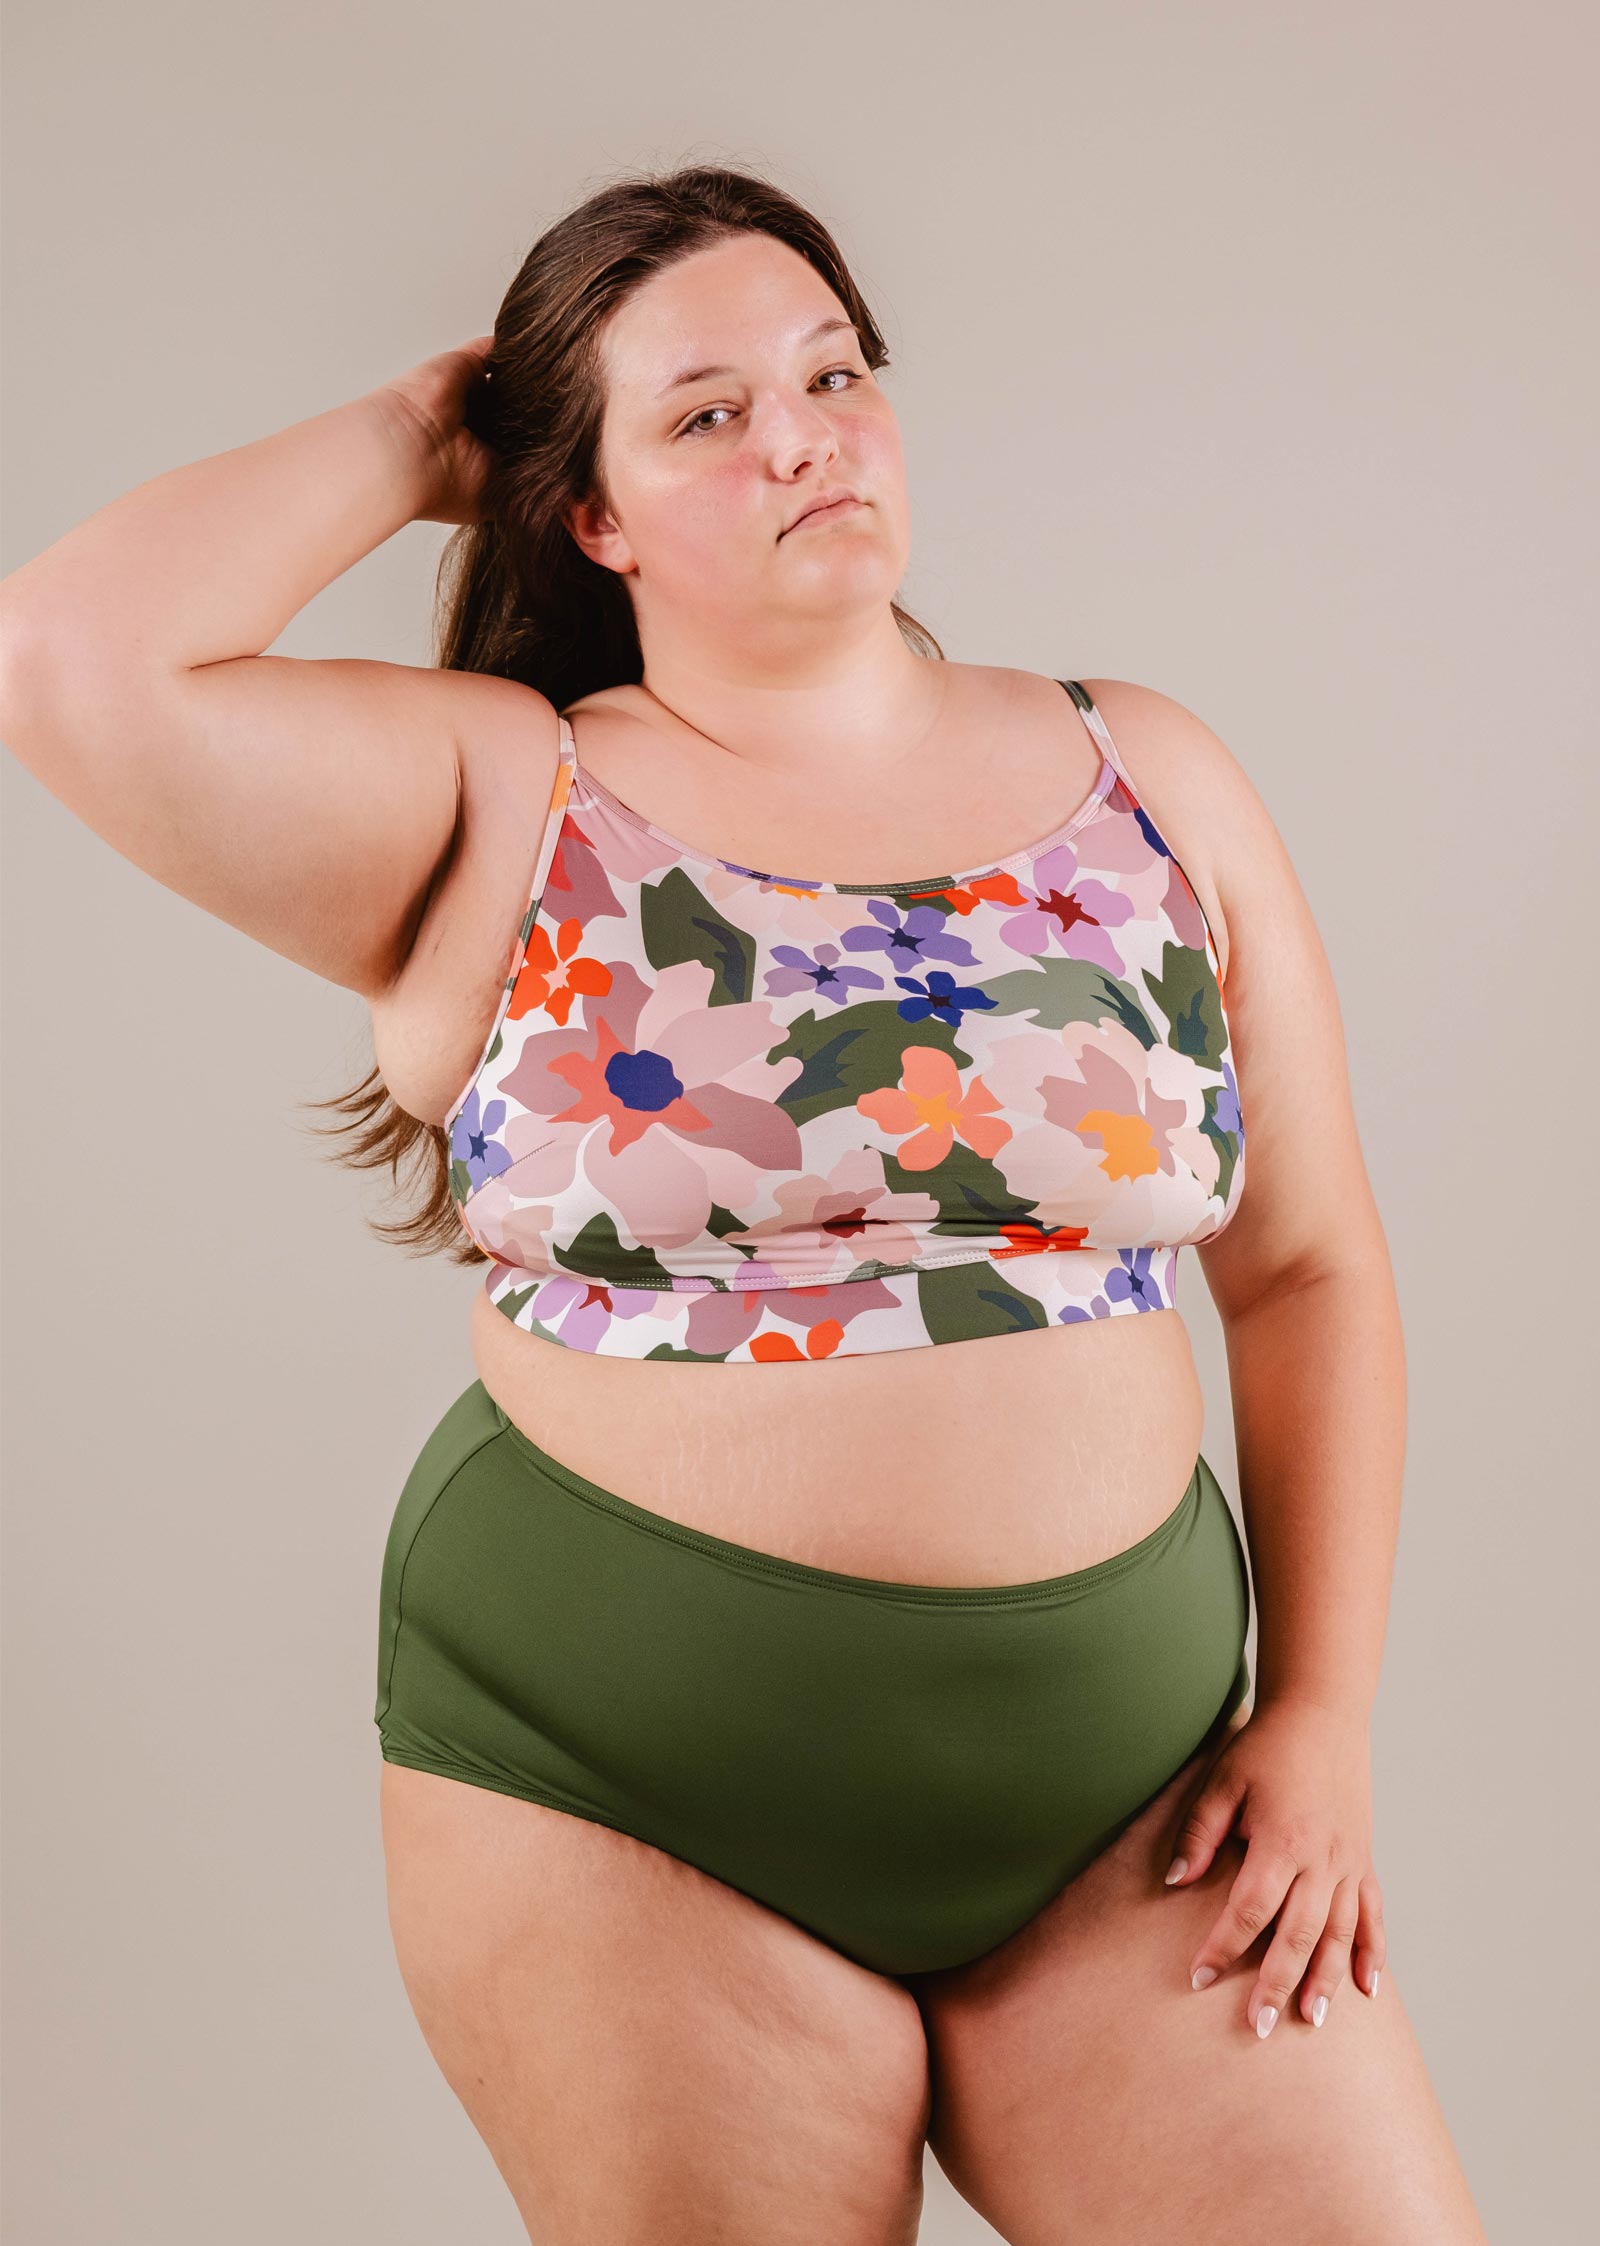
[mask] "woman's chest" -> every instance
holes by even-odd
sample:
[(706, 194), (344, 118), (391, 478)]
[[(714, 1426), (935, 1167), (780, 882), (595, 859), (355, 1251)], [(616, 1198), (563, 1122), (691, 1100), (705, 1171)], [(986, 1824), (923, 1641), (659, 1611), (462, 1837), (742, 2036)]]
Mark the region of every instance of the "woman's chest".
[[(451, 1178), (464, 1228), (505, 1273), (497, 1298), (506, 1317), (582, 1350), (635, 1357), (857, 1354), (1144, 1306), (1165, 1296), (1173, 1247), (1219, 1231), (1238, 1196), (1243, 1146), (1216, 953), (1196, 892), (1107, 763), (1097, 795), (1058, 834), (1014, 862), (931, 877), (925, 888), (864, 888), (692, 857), (658, 829), (588, 790), (557, 804), (516, 960), (482, 1056), (451, 1114)], [(979, 1266), (1001, 1265), (1031, 1299), (1000, 1307)], [(801, 1342), (789, 1330), (808, 1308), (816, 1320)], [(1034, 1257), (1088, 1250), (1047, 1270)]]

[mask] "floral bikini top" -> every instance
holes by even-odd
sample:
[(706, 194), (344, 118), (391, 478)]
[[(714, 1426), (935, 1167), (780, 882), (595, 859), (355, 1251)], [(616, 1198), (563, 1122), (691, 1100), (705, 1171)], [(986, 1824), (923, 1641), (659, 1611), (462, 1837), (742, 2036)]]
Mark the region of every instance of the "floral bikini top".
[(691, 848), (623, 804), (578, 764), (570, 722), (560, 718), (560, 762), (512, 963), (479, 1064), (448, 1114), (451, 1189), (463, 1229), (492, 1259), (483, 1285), (506, 1318), (542, 1339), (600, 1355), (712, 1362), (810, 1360), (928, 1345), (1173, 1307), (1179, 1247), (1214, 1239), (1231, 1219), (1243, 1185), (1244, 1135), (1217, 949), (1197, 894), (1136, 797), (1103, 719), (1079, 681), (1061, 681), (1102, 753), (1095, 789), (1057, 831), (999, 863), (915, 882), (833, 883), (752, 870)]

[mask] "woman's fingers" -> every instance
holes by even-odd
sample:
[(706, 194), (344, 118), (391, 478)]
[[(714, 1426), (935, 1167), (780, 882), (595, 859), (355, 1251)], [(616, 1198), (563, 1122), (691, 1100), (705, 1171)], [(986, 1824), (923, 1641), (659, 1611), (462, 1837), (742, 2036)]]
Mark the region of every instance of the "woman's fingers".
[(1350, 1969), (1351, 1949), (1358, 1921), (1359, 1903), (1358, 1880), (1348, 1876), (1335, 1886), (1329, 1907), (1326, 1928), (1312, 1956), (1302, 1984), (1299, 2007), (1303, 2017), (1316, 2027), (1325, 2024), (1331, 2000)]
[(1242, 1863), (1231, 1885), (1228, 1901), (1191, 1962), (1191, 1986), (1203, 1989), (1245, 1953), (1277, 1914), (1302, 1868), (1289, 1848), (1262, 1834), (1251, 1838)]
[[(1298, 1989), (1300, 2014), (1313, 2026), (1325, 2025), (1331, 2000), (1355, 1960), (1357, 1977), (1381, 1968), (1382, 1942), (1381, 1902), (1374, 1880), (1349, 1876), (1336, 1882), (1296, 1867), (1291, 1851), (1281, 1847), (1269, 1858), (1260, 1839), (1252, 1843), (1233, 1885), (1228, 1903), (1192, 1963), (1191, 1985), (1202, 1989), (1240, 1958), (1273, 1920), (1277, 1922), (1246, 2004), (1246, 2020), (1261, 2039), (1269, 2035)], [(1251, 1858), (1261, 1858), (1252, 1874)]]
[(1246, 2002), (1246, 2019), (1261, 2039), (1268, 2035), (1301, 1984), (1326, 1929), (1334, 1890), (1332, 1881), (1303, 1871), (1293, 1882), (1278, 1915), (1276, 1929), (1258, 1970), (1257, 1979)]
[(1173, 1857), (1165, 1878), (1166, 1885), (1193, 1884), (1209, 1869), (1217, 1851), (1234, 1824), (1244, 1793), (1243, 1783), (1235, 1776), (1235, 1766), (1226, 1750), (1208, 1772), (1178, 1826)]
[(1377, 1994), (1378, 1974), (1386, 1960), (1386, 1940), (1381, 1893), (1376, 1876), (1369, 1872), (1359, 1882), (1359, 1902), (1353, 1960), (1353, 1974), (1358, 1987), (1370, 1998)]

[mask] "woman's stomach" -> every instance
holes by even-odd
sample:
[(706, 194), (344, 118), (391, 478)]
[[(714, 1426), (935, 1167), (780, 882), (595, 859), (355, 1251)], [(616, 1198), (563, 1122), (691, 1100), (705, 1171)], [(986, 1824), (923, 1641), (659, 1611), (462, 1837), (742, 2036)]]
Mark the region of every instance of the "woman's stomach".
[(472, 1312), (471, 1349), (482, 1384), (514, 1425), (549, 1455), (621, 1497), (677, 1522), (763, 1552), (835, 1571), (924, 1584), (987, 1586), (1029, 1581), (1093, 1565), (1132, 1545), (1170, 1516), (1188, 1486), (1202, 1439), (1203, 1398), (1183, 1317), (1175, 1308), (917, 1348), (806, 1362), (700, 1364), (615, 1358), (559, 1347), (516, 1326), (478, 1290)]

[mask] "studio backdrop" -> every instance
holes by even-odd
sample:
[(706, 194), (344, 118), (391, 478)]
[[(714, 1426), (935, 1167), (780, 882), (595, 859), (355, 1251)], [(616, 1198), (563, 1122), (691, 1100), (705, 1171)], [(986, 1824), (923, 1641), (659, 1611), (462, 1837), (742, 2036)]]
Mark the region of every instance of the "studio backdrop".
[[(613, 173), (697, 160), (759, 167), (823, 216), (883, 318), (917, 519), (904, 601), (957, 660), (1148, 683), (1204, 717), (1260, 790), (1293, 856), (1337, 975), (1357, 1116), (1405, 1316), (1410, 1399), (1404, 1511), (1372, 1751), (1390, 1952), (1490, 2236), (1578, 2246), (1594, 2210), (1577, 2127), (1593, 2096), (1591, 1617), (1597, 1564), (1592, 1359), (1596, 513), (1595, 28), (1577, 5), (1265, 6), (577, 9), (465, 0), (454, 9), (13, 3), (6, 20), (5, 572), (138, 481), (318, 413), (483, 329), (536, 234)], [(352, 1084), (372, 1058), (366, 1006), (157, 885), (5, 759), (4, 1574), (7, 2235), (35, 2246), (519, 2239), (517, 2215), (416, 2031), (385, 1928), (372, 1703), (378, 1562), (400, 1483), (426, 1432), (473, 1374), (466, 1313), (480, 1273), (405, 1255), (367, 1230), (393, 1202), (327, 1157), (306, 1103)], [(426, 664), (441, 525), (411, 524), (312, 602), (275, 651)], [(1205, 1455), (1232, 1482), (1226, 1364), (1197, 1263), (1182, 1296), (1209, 1400)], [(949, 2246), (994, 2236), (929, 2161), (924, 2239)]]

